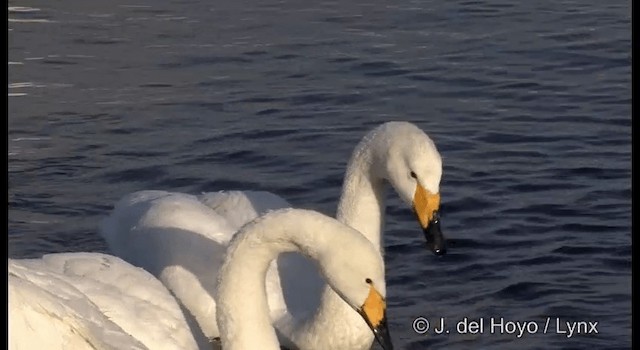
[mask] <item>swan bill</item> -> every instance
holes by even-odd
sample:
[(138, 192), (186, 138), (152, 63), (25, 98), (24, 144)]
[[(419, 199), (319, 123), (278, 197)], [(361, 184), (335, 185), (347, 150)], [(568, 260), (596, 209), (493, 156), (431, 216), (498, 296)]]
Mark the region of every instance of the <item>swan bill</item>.
[(435, 212), (439, 209), (440, 203), (440, 194), (438, 193), (434, 194), (427, 190), (422, 185), (418, 184), (415, 191), (413, 202), (413, 208), (416, 214), (421, 227), (425, 230), (427, 229), (433, 217)]
[(439, 255), (443, 255), (446, 251), (446, 242), (441, 230), (440, 229), (440, 221), (438, 213), (440, 205), (440, 194), (438, 193), (433, 194), (418, 183), (414, 196), (413, 203), (413, 209), (415, 213), (426, 238), (427, 244), (434, 254)]
[(426, 241), (428, 246), (433, 253), (437, 255), (444, 255), (446, 252), (446, 241), (441, 231), (440, 226), (440, 221), (438, 212), (436, 211), (428, 227), (423, 231), (425, 236)]
[(388, 350), (392, 350), (393, 348), (387, 324), (386, 311), (386, 304), (385, 300), (377, 290), (372, 285), (370, 288), (369, 294), (362, 307), (358, 311), (364, 319), (373, 332), (376, 339), (383, 349)]

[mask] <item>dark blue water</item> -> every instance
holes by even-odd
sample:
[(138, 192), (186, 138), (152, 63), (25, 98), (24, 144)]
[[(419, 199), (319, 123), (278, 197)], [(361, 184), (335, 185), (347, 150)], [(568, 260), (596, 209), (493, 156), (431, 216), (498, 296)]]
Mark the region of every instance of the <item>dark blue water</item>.
[[(296, 205), (334, 214), (349, 153), (367, 130), (387, 120), (408, 120), (417, 124), (434, 139), (443, 157), (442, 226), (450, 240), (449, 254), (438, 258), (426, 252), (422, 235), (409, 209), (390, 192), (385, 238), (390, 326), (396, 347), (406, 349), (629, 349), (631, 345), (631, 47), (630, 2), (624, 1), (369, 1), (183, 1), (118, 0), (106, 2), (22, 0), (9, 2), (9, 102), (8, 113), (9, 205), (8, 238), (10, 257), (34, 257), (54, 251), (106, 251), (106, 244), (97, 234), (97, 225), (120, 196), (140, 189), (163, 189), (195, 193), (225, 189), (270, 190)], [(418, 316), (432, 322), (427, 334), (416, 334), (411, 325)], [(566, 322), (585, 322), (580, 334), (569, 335)], [(450, 334), (433, 333), (441, 317), (446, 319)], [(520, 334), (509, 321), (526, 325), (529, 332)], [(467, 316), (472, 331), (455, 326)], [(469, 321), (484, 322), (482, 332)], [(503, 321), (504, 328), (490, 327), (492, 322)]]

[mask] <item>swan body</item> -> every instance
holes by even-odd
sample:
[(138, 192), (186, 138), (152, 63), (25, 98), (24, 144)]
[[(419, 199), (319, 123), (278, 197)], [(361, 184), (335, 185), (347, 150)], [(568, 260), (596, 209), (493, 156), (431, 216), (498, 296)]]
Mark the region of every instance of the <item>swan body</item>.
[[(213, 294), (217, 283), (217, 272), (221, 265), (228, 243), (241, 225), (266, 211), (269, 206), (274, 208), (291, 206), (285, 201), (269, 192), (245, 192), (235, 191), (210, 193), (199, 196), (161, 191), (139, 191), (126, 196), (117, 203), (113, 212), (103, 223), (101, 231), (112, 251), (121, 258), (152, 273), (169, 289), (189, 312), (186, 316), (190, 324), (198, 324), (202, 336), (196, 334), (199, 344), (220, 336), (216, 321), (216, 306)], [(275, 318), (286, 309), (281, 293), (276, 266), (268, 273), (267, 288)]]
[[(220, 333), (216, 320), (216, 300), (214, 296), (219, 269), (222, 265), (222, 257), (230, 241), (241, 225), (270, 210), (290, 207), (288, 202), (274, 194), (266, 192), (236, 191), (209, 193), (200, 196), (160, 191), (140, 191), (126, 196), (120, 200), (101, 226), (101, 233), (114, 253), (135, 265), (145, 268), (159, 278), (187, 310), (207, 338), (219, 337)], [(391, 185), (403, 201), (410, 205), (427, 237), (435, 242), (434, 251), (444, 252), (437, 213), (440, 204), (439, 187), (442, 171), (442, 161), (433, 141), (419, 128), (409, 122), (388, 122), (368, 132), (356, 147), (349, 161), (336, 214), (338, 220), (360, 232), (382, 253), (381, 233), (384, 227), (385, 195), (387, 184)], [(271, 263), (266, 279), (266, 288), (271, 317), (283, 343), (288, 347), (308, 349), (369, 349), (374, 338), (368, 326), (356, 312), (326, 284), (316, 266), (299, 253), (284, 253)], [(332, 335), (311, 340), (294, 336), (294, 329), (313, 314), (322, 301), (330, 304), (332, 312), (325, 314), (325, 325), (322, 329)]]
[[(264, 289), (265, 278), (271, 261), (284, 252), (299, 252), (317, 262), (322, 275), (347, 304), (362, 316), (385, 349), (392, 349), (386, 325), (386, 313), (384, 273), (384, 263), (377, 249), (357, 231), (327, 216), (313, 211), (296, 209), (283, 209), (266, 214), (243, 227), (233, 238), (227, 250), (224, 262), (219, 271), (219, 282), (217, 288), (217, 319), (220, 329), (222, 348), (226, 350), (260, 349), (279, 350), (280, 346), (271, 320), (267, 296)], [(313, 316), (296, 326), (291, 332), (294, 337), (307, 339), (292, 339), (294, 344), (305, 344), (322, 343), (316, 338), (332, 337), (322, 329), (327, 326), (325, 314), (332, 312), (332, 304), (323, 300)]]
[(196, 341), (191, 334), (178, 304), (161, 282), (144, 270), (133, 266), (116, 257), (99, 253), (62, 253), (45, 255), (40, 259), (8, 259), (9, 349), (198, 349)]

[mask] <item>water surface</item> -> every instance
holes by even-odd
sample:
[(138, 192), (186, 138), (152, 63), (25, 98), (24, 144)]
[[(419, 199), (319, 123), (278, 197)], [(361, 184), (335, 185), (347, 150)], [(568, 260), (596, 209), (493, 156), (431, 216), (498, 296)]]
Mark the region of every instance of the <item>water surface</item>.
[[(448, 255), (440, 258), (426, 253), (421, 233), (409, 208), (390, 190), (385, 238), (390, 326), (396, 347), (404, 349), (626, 349), (631, 348), (631, 175), (630, 2), (598, 0), (523, 2), (492, 0), (464, 1), (318, 1), (314, 3), (242, 0), (237, 2), (120, 0), (98, 3), (69, 0), (54, 2), (27, 0), (9, 2), (8, 65), (9, 257), (36, 257), (48, 252), (108, 250), (96, 227), (120, 196), (141, 189), (161, 189), (196, 193), (226, 189), (271, 190), (298, 206), (334, 214), (349, 153), (366, 131), (389, 119), (413, 121), (434, 139), (445, 163), (441, 186), (443, 230), (451, 240)], [(490, 334), (490, 319), (536, 323), (536, 334)], [(434, 325), (445, 317), (450, 334), (418, 334), (411, 328), (416, 317), (425, 317)], [(598, 334), (567, 335), (562, 322), (597, 322)], [(461, 335), (454, 325), (464, 319), (486, 322), (483, 333)]]

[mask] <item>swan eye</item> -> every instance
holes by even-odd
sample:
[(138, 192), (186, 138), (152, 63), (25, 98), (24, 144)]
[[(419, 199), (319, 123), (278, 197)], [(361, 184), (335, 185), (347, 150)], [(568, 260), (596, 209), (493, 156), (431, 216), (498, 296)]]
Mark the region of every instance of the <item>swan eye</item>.
[(366, 278), (365, 281), (367, 284), (371, 284), (372, 282), (373, 281), (369, 278)]
[(417, 179), (417, 176), (415, 172), (411, 171), (410, 174), (411, 177), (415, 179)]

